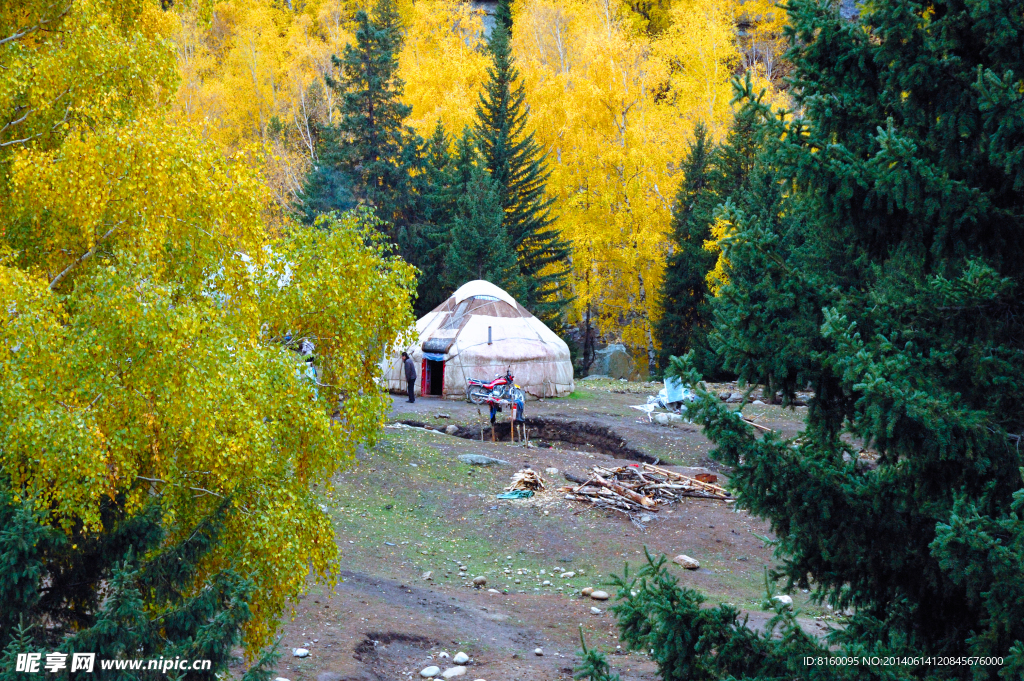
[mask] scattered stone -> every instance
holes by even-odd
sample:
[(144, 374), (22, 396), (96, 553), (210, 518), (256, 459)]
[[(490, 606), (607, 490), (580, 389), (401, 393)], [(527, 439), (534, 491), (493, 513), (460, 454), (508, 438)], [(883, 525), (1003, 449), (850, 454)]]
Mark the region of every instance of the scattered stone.
[(521, 582), (521, 580), (517, 578), (517, 579), (514, 580), (515, 585), (516, 584), (520, 584)]
[(559, 474), (559, 469), (555, 467), (549, 467), (545, 469), (545, 473), (549, 475), (554, 476)]
[(441, 669), (437, 666), (429, 666), (420, 671), (420, 676), (424, 678), (431, 678), (436, 676), (441, 673)]
[(585, 597), (590, 596), (594, 592), (594, 588), (592, 587), (587, 587), (583, 589), (582, 588), (581, 595)]
[(472, 580), (474, 585), (479, 587), (486, 585), (487, 581), (486, 577), (482, 576), (477, 576)]
[(459, 567), (459, 571), (462, 572), (468, 571), (468, 567), (464, 565), (460, 565)]
[(512, 465), (508, 462), (500, 459), (481, 455), (471, 454), (466, 454), (458, 456), (458, 460), (463, 463), (470, 465), (488, 466), (495, 465)]
[(426, 581), (432, 580), (432, 571), (427, 571), (423, 573), (422, 578), (425, 582)]
[(551, 584), (552, 583), (548, 580), (544, 580), (542, 583), (542, 586), (550, 586)]
[(295, 648), (292, 652), (294, 657), (301, 658), (305, 658), (309, 656), (309, 650), (304, 648)]
[(447, 652), (443, 651), (438, 654), (438, 658), (441, 659), (448, 659), (451, 657), (450, 656)]
[(467, 670), (465, 666), (456, 666), (445, 670), (441, 675), (444, 679), (448, 679), (464, 675)]
[(596, 607), (592, 607), (591, 606), (590, 611), (592, 614), (597, 615), (602, 614), (602, 610)]
[(592, 599), (597, 600), (609, 600), (609, 594), (602, 590), (596, 590), (589, 594)]
[(575, 577), (575, 572), (569, 571), (571, 572), (564, 572), (560, 575), (566, 579)]
[(445, 434), (453, 435), (457, 433), (459, 429), (457, 425), (451, 424), (445, 428)]
[[(338, 672), (323, 672), (317, 675), (317, 681), (352, 681), (354, 677)], [(277, 681), (281, 681), (279, 678)]]
[(791, 597), (787, 595), (778, 595), (773, 597), (773, 600), (778, 602), (789, 609), (793, 609), (793, 601)]
[(498, 594), (502, 593), (501, 592), (495, 589), (491, 588), (492, 589), (488, 589), (488, 593)]
[(754, 400), (752, 403), (753, 406), (765, 406), (764, 402), (760, 400)]
[(278, 677), (274, 680), (277, 681), (289, 681), (289, 679), (282, 677)]
[(537, 647), (534, 651), (535, 656), (543, 656), (543, 652), (542, 648)]
[(696, 570), (700, 568), (700, 563), (696, 560), (684, 554), (680, 554), (672, 558), (673, 562), (688, 570)]
[(640, 517), (640, 522), (645, 523), (651, 522), (653, 520), (653, 516), (652, 516), (648, 514), (642, 514)]
[(738, 403), (742, 401), (743, 397), (742, 393), (732, 392), (726, 401), (729, 403)]
[(464, 652), (459, 651), (461, 652), (457, 652), (452, 661), (457, 665), (465, 665), (470, 659), (468, 655)]
[(439, 413), (434, 417), (438, 418), (449, 419), (451, 418), (449, 414), (443, 413)]

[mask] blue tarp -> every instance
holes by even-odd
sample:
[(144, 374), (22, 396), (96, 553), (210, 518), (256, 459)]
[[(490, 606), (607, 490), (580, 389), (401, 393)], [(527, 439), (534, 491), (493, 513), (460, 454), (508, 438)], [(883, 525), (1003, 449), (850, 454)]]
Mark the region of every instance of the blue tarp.
[(664, 400), (666, 403), (681, 402), (687, 399), (684, 395), (684, 388), (682, 382), (679, 377), (671, 376), (665, 378), (664, 382), (666, 395)]
[(423, 357), (428, 360), (437, 361), (445, 361), (445, 355), (443, 354), (432, 353), (424, 352)]

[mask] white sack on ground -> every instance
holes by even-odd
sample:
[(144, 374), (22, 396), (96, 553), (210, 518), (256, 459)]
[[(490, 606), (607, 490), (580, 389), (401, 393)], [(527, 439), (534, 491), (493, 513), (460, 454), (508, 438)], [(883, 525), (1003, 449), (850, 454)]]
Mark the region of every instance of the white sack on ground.
[[(416, 395), (439, 395), (454, 399), (465, 399), (467, 377), (490, 381), (510, 365), (516, 382), (528, 396), (536, 398), (565, 396), (574, 390), (572, 366), (568, 347), (561, 339), (502, 289), (486, 281), (476, 280), (464, 284), (447, 300), (416, 322), (417, 340), (406, 349), (417, 368)], [(407, 390), (398, 349), (393, 357), (386, 358), (382, 366), (389, 391), (400, 392)]]

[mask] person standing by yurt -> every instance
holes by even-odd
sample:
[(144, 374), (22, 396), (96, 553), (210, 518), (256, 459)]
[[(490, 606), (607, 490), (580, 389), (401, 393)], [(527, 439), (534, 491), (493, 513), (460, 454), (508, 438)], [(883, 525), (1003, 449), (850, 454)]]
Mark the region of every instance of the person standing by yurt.
[(415, 365), (406, 352), (402, 352), (401, 356), (403, 360), (405, 376), (408, 387), (408, 403), (415, 403), (415, 383), (417, 376)]

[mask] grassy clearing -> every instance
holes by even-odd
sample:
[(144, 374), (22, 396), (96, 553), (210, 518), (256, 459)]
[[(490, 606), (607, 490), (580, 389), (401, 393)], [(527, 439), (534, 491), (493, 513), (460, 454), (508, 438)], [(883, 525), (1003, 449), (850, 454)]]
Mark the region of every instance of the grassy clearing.
[[(424, 571), (432, 571), (434, 585), (461, 588), (466, 581), (479, 574), (488, 578), (487, 586), (514, 593), (549, 593), (568, 597), (584, 587), (605, 584), (612, 573), (621, 574), (625, 561), (635, 566), (643, 561), (643, 547), (650, 538), (588, 509), (576, 516), (555, 494), (526, 501), (498, 501), (494, 496), (508, 483), (509, 467), (484, 468), (468, 466), (456, 460), (457, 454), (474, 451), (475, 443), (417, 430), (389, 430), (378, 446), (370, 450), (356, 468), (338, 474), (321, 498), (334, 521), (344, 568), (404, 580), (419, 580)], [(756, 565), (736, 563), (736, 556), (726, 551), (701, 557), (708, 571), (699, 587), (713, 602), (760, 603), (764, 579)], [(555, 567), (578, 573), (568, 580), (552, 575)], [(456, 561), (469, 567), (461, 577)], [(486, 453), (503, 456), (494, 450), (488, 444)]]

